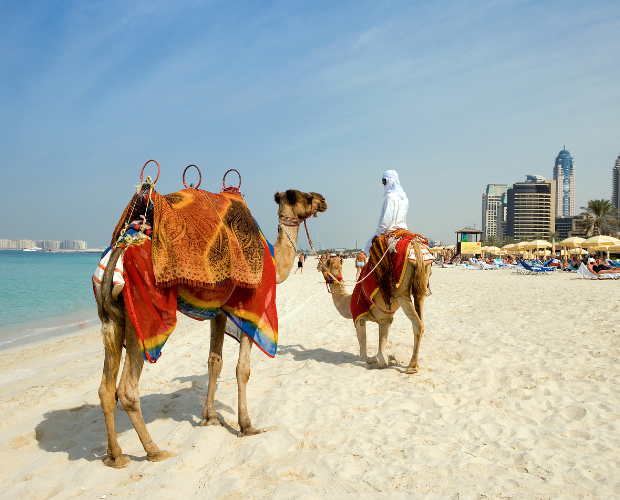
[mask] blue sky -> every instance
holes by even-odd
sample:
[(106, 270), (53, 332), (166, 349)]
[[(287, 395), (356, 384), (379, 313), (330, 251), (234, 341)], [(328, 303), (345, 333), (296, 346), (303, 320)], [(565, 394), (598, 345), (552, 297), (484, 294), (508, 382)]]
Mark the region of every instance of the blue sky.
[(473, 223), (481, 225), (481, 196), (487, 183), (519, 183), (527, 173), (551, 177), (555, 157), (565, 144), (576, 161), (577, 206), (611, 195), (611, 170), (620, 151), (620, 4), (615, 1), (259, 1), (0, 2), (0, 238), (85, 239), (91, 247), (106, 245), (114, 225), (137, 185), (143, 162), (153, 157), (163, 166), (157, 189), (161, 194), (181, 190), (183, 168), (197, 163), (203, 174), (202, 188), (218, 192), (224, 171), (236, 167), (243, 175), (242, 193), (269, 240), (275, 239), (277, 223), (273, 192), (292, 188), (324, 194), (329, 210), (309, 222), (312, 237), (326, 246), (362, 245), (375, 230), (382, 199), (381, 173), (396, 168), (410, 200), (408, 228), (431, 238), (454, 241), (454, 231)]

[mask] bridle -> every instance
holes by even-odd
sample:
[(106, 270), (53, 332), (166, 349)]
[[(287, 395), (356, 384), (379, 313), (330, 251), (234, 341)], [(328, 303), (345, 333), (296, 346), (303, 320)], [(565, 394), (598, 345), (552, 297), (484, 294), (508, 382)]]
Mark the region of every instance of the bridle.
[(294, 217), (290, 217), (282, 215), (279, 215), (279, 221), (278, 223), (285, 233), (293, 247), (295, 252), (297, 251), (297, 246), (294, 240), (292, 235), (286, 226), (290, 227), (299, 226), (303, 222), (305, 227), (306, 233), (311, 247), (316, 256), (316, 252), (313, 246), (307, 227), (306, 220), (313, 215), (313, 205), (314, 199), (312, 199), (311, 204), (310, 211), (309, 215), (303, 218)]

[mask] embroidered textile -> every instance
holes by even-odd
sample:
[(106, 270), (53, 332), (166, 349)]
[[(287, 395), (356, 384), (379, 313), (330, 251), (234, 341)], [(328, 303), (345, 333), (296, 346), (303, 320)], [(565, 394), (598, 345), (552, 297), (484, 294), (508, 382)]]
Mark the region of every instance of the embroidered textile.
[[(359, 280), (371, 273), (363, 282), (356, 284), (351, 299), (351, 310), (354, 323), (361, 315), (368, 314), (374, 305), (373, 298), (380, 290), (380, 279), (390, 291), (386, 301), (383, 293), (381, 294), (390, 312), (391, 295), (401, 284), (405, 274), (407, 261), (413, 253), (412, 245), (415, 240), (420, 242), (425, 262), (426, 260), (425, 251), (429, 253), (427, 240), (420, 235), (404, 230), (397, 230), (386, 236), (375, 237), (375, 241), (380, 241), (377, 249), (374, 241), (371, 249), (369, 262), (363, 267)], [(373, 274), (371, 272), (388, 247), (388, 237), (398, 239), (394, 252), (388, 252), (379, 266)], [(379, 277), (376, 276), (379, 270)]]

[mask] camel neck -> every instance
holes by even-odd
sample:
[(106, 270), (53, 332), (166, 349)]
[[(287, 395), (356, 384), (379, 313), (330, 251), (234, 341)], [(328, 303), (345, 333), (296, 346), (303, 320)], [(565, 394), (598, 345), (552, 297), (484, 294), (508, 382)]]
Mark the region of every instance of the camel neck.
[(291, 242), (284, 229), (280, 224), (278, 227), (278, 235), (275, 244), (273, 245), (276, 259), (276, 283), (279, 284), (286, 280), (289, 275), (296, 256), (296, 247), (298, 239), (299, 226), (285, 226), (294, 242)]

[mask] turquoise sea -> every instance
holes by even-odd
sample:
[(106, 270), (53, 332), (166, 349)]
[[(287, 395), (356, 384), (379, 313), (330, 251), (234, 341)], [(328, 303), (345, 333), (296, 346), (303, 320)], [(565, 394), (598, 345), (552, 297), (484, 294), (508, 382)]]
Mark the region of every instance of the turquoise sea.
[(0, 348), (5, 348), (40, 337), (64, 333), (96, 324), (98, 320), (96, 306), (92, 288), (91, 279), (100, 258), (99, 253), (63, 253), (10, 251), (0, 251)]

